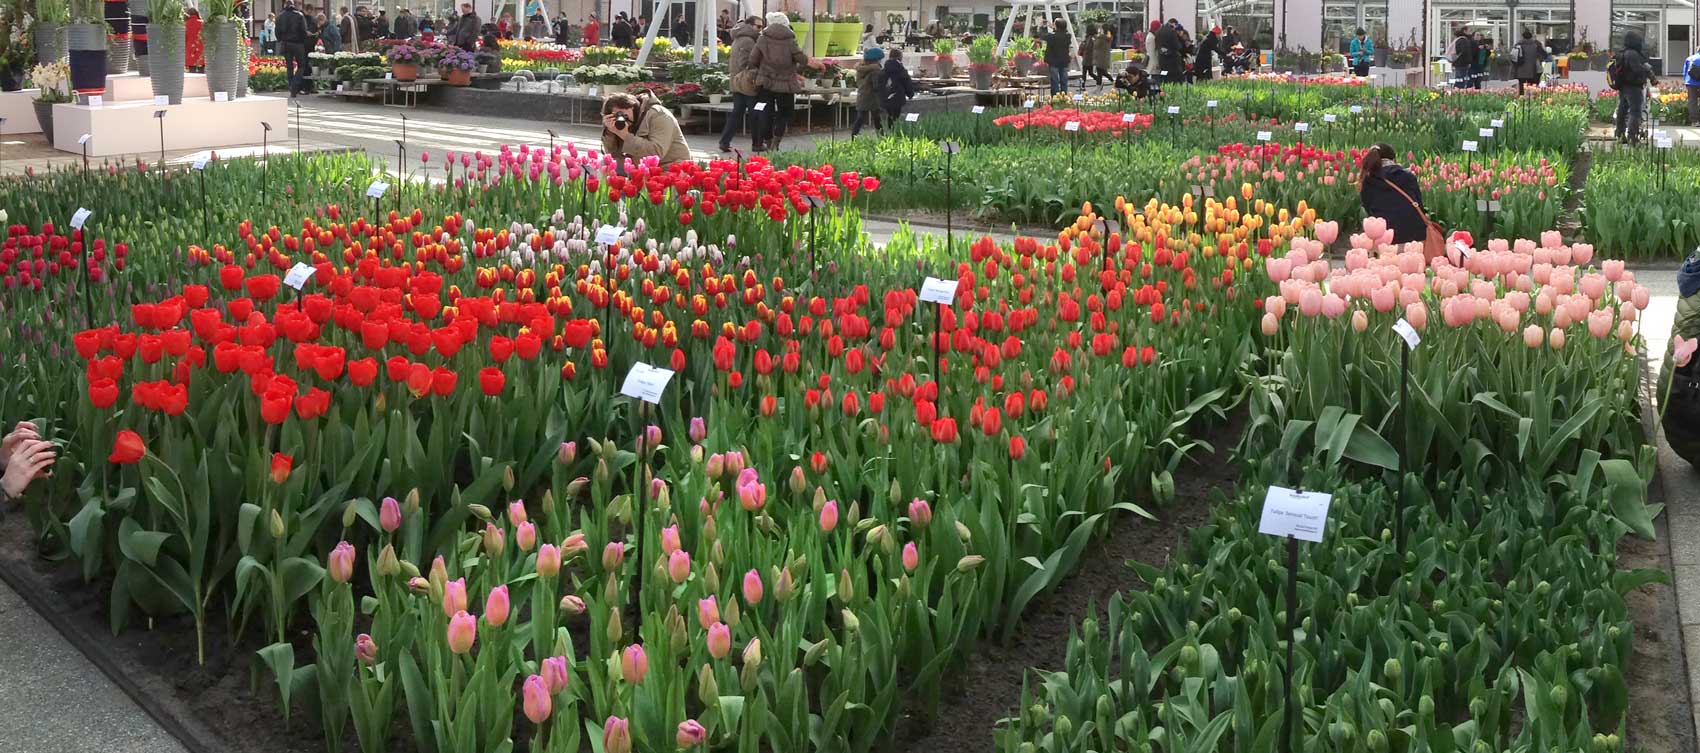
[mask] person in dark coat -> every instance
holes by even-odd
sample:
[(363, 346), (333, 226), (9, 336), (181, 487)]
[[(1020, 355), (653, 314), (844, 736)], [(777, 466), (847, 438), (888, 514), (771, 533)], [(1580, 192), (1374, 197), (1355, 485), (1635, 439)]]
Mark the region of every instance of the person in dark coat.
[(482, 26), (482, 22), (474, 11), (471, 3), (462, 3), (461, 12), (448, 31), (448, 40), (451, 44), (468, 52), (475, 52), (479, 44)]
[(884, 128), (880, 118), (881, 110), (881, 92), (883, 73), (884, 50), (877, 46), (865, 50), (862, 63), (856, 67), (857, 93), (855, 103), (855, 111), (851, 126), (851, 138), (857, 137), (865, 122), (871, 121), (877, 132), (883, 132)]
[(1515, 76), (1518, 81), (1518, 91), (1520, 96), (1524, 94), (1526, 85), (1539, 85), (1541, 78), (1542, 64), (1551, 57), (1545, 46), (1535, 39), (1531, 30), (1525, 29), (1522, 33), (1522, 37), (1514, 49), (1513, 54)]
[(1361, 173), (1359, 182), (1360, 200), (1366, 217), (1378, 217), (1384, 219), (1393, 231), (1395, 243), (1422, 242), (1427, 236), (1427, 228), (1423, 218), (1427, 210), (1420, 210), (1422, 199), (1421, 190), (1416, 177), (1411, 171), (1395, 162), (1393, 147), (1381, 142), (1364, 153), (1360, 163)]
[(615, 46), (625, 48), (632, 48), (635, 33), (631, 19), (622, 11), (617, 17), (610, 32), (611, 43)]
[(1065, 92), (1067, 88), (1069, 67), (1074, 56), (1071, 35), (1066, 21), (1060, 18), (1053, 21), (1053, 25), (1050, 33), (1044, 33), (1038, 38), (1045, 43), (1044, 61), (1049, 70), (1051, 94)]
[(748, 60), (765, 24), (760, 16), (750, 15), (731, 30), (731, 42), (727, 73), (730, 79), (729, 87), (733, 96), (732, 108), (721, 134), (719, 146), (721, 152), (733, 152), (732, 141), (755, 103), (759, 91), (754, 82), (754, 71), (748, 71)]
[(1215, 60), (1221, 53), (1221, 47), (1220, 28), (1213, 27), (1206, 36), (1198, 45), (1198, 50), (1193, 69), (1195, 78), (1199, 80), (1213, 80)]
[(796, 94), (802, 89), (798, 71), (809, 63), (809, 58), (802, 50), (784, 12), (776, 12), (766, 14), (766, 26), (758, 37), (747, 61), (748, 68), (753, 71), (758, 93), (758, 102), (766, 106), (756, 110), (752, 150), (758, 152), (779, 149), (792, 117)]
[(1176, 82), (1184, 80), (1184, 59), (1179, 31), (1173, 23), (1161, 25), (1155, 33), (1156, 37), (1157, 64), (1160, 82)]
[(393, 25), (393, 37), (400, 40), (408, 40), (418, 35), (419, 31), (418, 19), (412, 14), (411, 9), (405, 7), (400, 9)]
[(310, 74), (311, 64), (308, 55), (308, 35), (306, 19), (296, 6), (294, 0), (287, 0), (275, 23), (275, 31), (281, 54), (285, 62), (286, 74), (291, 99), (305, 90), (304, 78)]
[(913, 81), (906, 66), (902, 63), (903, 53), (901, 48), (893, 48), (889, 53), (883, 72), (882, 95), (882, 107), (886, 114), (888, 123), (895, 125), (898, 121), (907, 102), (914, 97), (916, 92)]
[(1644, 38), (1641, 32), (1633, 30), (1626, 32), (1622, 49), (1616, 52), (1616, 63), (1619, 71), (1615, 85), (1619, 94), (1615, 118), (1615, 137), (1630, 144), (1636, 144), (1640, 142), (1647, 85), (1654, 75), (1653, 69), (1644, 51)]
[(1447, 59), (1453, 68), (1453, 84), (1455, 88), (1470, 88), (1472, 79), (1470, 75), (1477, 53), (1475, 43), (1466, 28), (1459, 27), (1452, 43), (1448, 50)]
[(1153, 95), (1152, 84), (1150, 77), (1145, 70), (1136, 64), (1131, 64), (1116, 78), (1114, 85), (1118, 93), (1138, 99), (1147, 99)]

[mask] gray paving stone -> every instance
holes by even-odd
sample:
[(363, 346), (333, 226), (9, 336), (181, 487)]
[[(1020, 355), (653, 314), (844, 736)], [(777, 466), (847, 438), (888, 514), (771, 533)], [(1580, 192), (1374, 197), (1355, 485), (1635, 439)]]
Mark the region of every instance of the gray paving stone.
[(15, 608), (20, 608), (24, 606), (22, 600), (9, 586), (4, 583), (0, 583), (0, 614)]
[(1669, 532), (1673, 565), (1700, 565), (1700, 513), (1684, 512), (1670, 515)]
[(1700, 566), (1688, 565), (1679, 565), (1674, 567), (1674, 578), (1677, 590), (1677, 597), (1679, 609), (1679, 619), (1683, 626), (1700, 625)]

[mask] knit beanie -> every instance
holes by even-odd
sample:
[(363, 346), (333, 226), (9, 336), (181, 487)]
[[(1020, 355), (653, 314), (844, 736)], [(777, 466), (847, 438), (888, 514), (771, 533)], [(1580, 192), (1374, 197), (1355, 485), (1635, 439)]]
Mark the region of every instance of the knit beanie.
[(765, 19), (768, 25), (789, 26), (789, 18), (785, 13), (776, 11), (766, 14)]
[(864, 62), (876, 62), (884, 58), (885, 54), (883, 48), (877, 47), (871, 47), (864, 52)]

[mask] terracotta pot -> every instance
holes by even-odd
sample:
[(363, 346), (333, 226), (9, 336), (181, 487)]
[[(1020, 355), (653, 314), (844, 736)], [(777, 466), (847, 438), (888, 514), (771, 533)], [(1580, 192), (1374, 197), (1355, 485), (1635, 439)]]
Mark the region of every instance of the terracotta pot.
[(454, 69), (442, 71), (442, 76), (450, 86), (468, 86), (471, 82), (471, 72), (469, 71)]
[(415, 81), (418, 76), (418, 65), (405, 63), (393, 63), (392, 68), (394, 79), (398, 81), (409, 82)]

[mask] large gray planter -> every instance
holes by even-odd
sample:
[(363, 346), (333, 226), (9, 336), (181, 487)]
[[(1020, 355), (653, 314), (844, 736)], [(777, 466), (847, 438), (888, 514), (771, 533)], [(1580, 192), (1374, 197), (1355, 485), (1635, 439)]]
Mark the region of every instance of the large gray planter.
[(123, 74), (130, 71), (132, 58), (130, 16), (127, 4), (122, 0), (105, 0), (104, 5), (105, 19), (110, 31), (108, 53), (108, 72), (112, 74)]
[(151, 23), (150, 12), (150, 0), (128, 0), (128, 8), (131, 20), (132, 50), (135, 63), (135, 69), (145, 76), (151, 75), (149, 63), (150, 48), (149, 41)]
[(216, 93), (223, 92), (230, 98), (235, 99), (238, 88), (237, 76), (240, 63), (240, 52), (238, 48), (239, 28), (234, 24), (226, 21), (209, 23), (203, 29), (203, 37), (207, 39), (205, 69), (206, 78), (210, 96), (216, 100)]
[(149, 36), (151, 80), (154, 96), (168, 96), (170, 104), (181, 104), (184, 87), (186, 56), (185, 26), (180, 24), (156, 24), (151, 27)]
[(105, 92), (107, 69), (107, 33), (104, 23), (74, 23), (67, 26), (65, 32), (71, 78), (71, 86), (74, 92), (84, 95), (99, 95)]
[(969, 77), (971, 85), (974, 89), (983, 91), (991, 89), (996, 69), (992, 68), (978, 68), (971, 66), (969, 70)]
[(33, 34), (36, 47), (37, 63), (46, 64), (65, 59), (67, 52), (65, 37), (65, 25), (51, 22), (37, 22)]
[(114, 75), (124, 74), (130, 72), (133, 58), (130, 40), (126, 37), (121, 39), (116, 36), (109, 38), (107, 62), (107, 73)]

